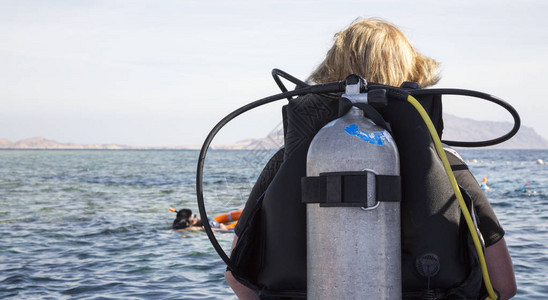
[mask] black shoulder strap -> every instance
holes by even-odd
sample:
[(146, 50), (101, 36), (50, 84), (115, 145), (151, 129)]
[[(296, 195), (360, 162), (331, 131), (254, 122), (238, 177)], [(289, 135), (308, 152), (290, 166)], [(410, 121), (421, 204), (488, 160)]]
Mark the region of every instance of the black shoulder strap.
[(372, 120), (376, 125), (381, 127), (391, 133), (390, 124), (386, 122), (379, 112), (375, 108), (368, 104), (364, 103), (352, 103), (348, 98), (341, 97), (339, 101), (339, 118), (345, 114), (349, 111), (352, 106), (354, 106), (362, 110), (364, 114), (364, 116)]

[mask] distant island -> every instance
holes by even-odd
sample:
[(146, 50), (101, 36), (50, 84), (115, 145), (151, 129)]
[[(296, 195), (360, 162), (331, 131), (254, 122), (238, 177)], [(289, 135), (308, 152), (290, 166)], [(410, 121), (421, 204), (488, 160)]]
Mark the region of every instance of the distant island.
[[(443, 139), (449, 140), (466, 141), (477, 141), (491, 139), (495, 138), (504, 134), (511, 129), (512, 124), (505, 122), (500, 122), (480, 121), (462, 118), (450, 115), (444, 115), (444, 124)], [(63, 143), (41, 137), (35, 137), (13, 142), (7, 139), (0, 138), (0, 149), (40, 149), (93, 150), (97, 149), (108, 150), (191, 150), (200, 149), (200, 146), (146, 147), (139, 147), (115, 144), (83, 144)], [(535, 132), (531, 127), (521, 126), (519, 132), (509, 140), (501, 144), (493, 146), (487, 147), (489, 149), (548, 149), (548, 141)], [(260, 139), (247, 139), (224, 145), (213, 145), (212, 149), (246, 150), (261, 149), (275, 149), (280, 147), (283, 142), (283, 138), (282, 129), (271, 132), (267, 137)]]
[(160, 147), (140, 147), (116, 144), (85, 144), (63, 143), (41, 137), (35, 137), (31, 138), (25, 139), (19, 141), (13, 142), (7, 139), (0, 139), (0, 149), (40, 149), (63, 150), (135, 150), (158, 150), (181, 149), (199, 149), (199, 147)]
[[(480, 121), (466, 118), (462, 118), (447, 114), (444, 114), (443, 119), (444, 121), (443, 140), (468, 141), (479, 141), (492, 139), (504, 135), (512, 129), (513, 123), (506, 122)], [(548, 149), (548, 140), (539, 135), (533, 128), (521, 125), (517, 134), (510, 139), (500, 144), (488, 147), (486, 149)], [(486, 148), (476, 148), (479, 149), (484, 149)]]

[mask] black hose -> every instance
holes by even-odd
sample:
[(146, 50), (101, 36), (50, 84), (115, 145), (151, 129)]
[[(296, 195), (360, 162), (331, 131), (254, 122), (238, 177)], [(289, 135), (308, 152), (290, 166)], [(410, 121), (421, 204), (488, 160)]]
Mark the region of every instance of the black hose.
[(451, 146), (466, 147), (482, 147), (489, 146), (501, 143), (511, 138), (518, 132), (521, 123), (519, 115), (515, 109), (509, 104), (503, 100), (488, 94), (476, 91), (461, 89), (433, 89), (413, 90), (408, 92), (412, 95), (455, 95), (468, 96), (482, 99), (497, 104), (510, 113), (514, 120), (514, 126), (509, 132), (497, 138), (483, 141), (467, 142), (459, 141), (441, 140), (446, 144)]
[[(291, 75), (281, 70), (275, 68), (275, 69), (272, 70), (272, 75), (274, 80), (282, 92), (288, 92), (287, 88), (285, 86), (280, 79), (280, 76), (293, 83), (297, 85), (297, 89), (299, 88), (306, 87), (310, 86), (310, 85)], [(287, 97), (288, 101), (292, 99), (292, 97)]]

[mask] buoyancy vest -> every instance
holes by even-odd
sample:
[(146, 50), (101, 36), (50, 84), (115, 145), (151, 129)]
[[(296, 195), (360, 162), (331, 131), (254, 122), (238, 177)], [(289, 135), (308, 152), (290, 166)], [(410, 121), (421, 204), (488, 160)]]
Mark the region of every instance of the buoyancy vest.
[[(477, 299), (482, 280), (476, 257), (465, 228), (457, 201), (435, 150), (427, 128), (417, 112), (406, 102), (395, 101), (379, 111), (386, 121), (390, 123), (400, 156), (402, 189), (402, 277), (404, 298), (433, 299), (439, 298), (456, 299)], [(305, 206), (301, 201), (300, 179), (306, 175), (306, 157), (309, 145), (316, 133), (326, 124), (338, 116), (338, 100), (315, 94), (308, 94), (289, 101), (284, 108), (284, 135), (285, 147), (272, 158), (250, 195), (250, 201), (257, 201), (232, 252), (231, 259), (239, 269), (232, 271), (236, 279), (256, 291), (262, 299), (289, 298), (306, 298), (306, 221)], [(441, 115), (441, 102), (430, 95), (417, 98), (429, 114), (439, 134), (444, 130)], [(418, 270), (420, 261), (434, 255), (439, 262), (439, 271), (430, 278), (423, 277)]]

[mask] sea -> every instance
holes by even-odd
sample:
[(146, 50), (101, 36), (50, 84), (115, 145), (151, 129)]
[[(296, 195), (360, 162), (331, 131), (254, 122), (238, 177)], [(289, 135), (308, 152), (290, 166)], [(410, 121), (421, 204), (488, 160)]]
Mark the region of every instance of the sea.
[[(198, 213), (196, 198), (196, 168), (199, 152), (191, 150), (1, 150), (0, 155), (0, 299), (236, 299), (224, 278), (225, 267), (203, 230), (175, 231), (170, 228), (175, 215), (169, 208), (189, 208)], [(486, 193), (506, 233), (506, 239), (513, 262), (518, 286), (517, 299), (548, 299), (548, 150), (483, 150), (458, 150), (480, 183), (485, 177), (490, 188)], [(207, 213), (212, 216), (243, 208), (249, 192), (262, 167), (272, 154), (273, 150), (209, 150), (204, 169), (204, 196)], [(233, 235), (232, 231), (216, 231), (216, 238), (225, 251), (229, 251)]]

